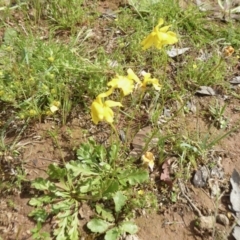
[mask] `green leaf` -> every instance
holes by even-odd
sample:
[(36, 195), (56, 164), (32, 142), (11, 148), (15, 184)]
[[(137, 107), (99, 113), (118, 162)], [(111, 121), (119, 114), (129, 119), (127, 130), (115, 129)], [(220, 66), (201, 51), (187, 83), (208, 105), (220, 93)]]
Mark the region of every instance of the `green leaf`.
[(118, 193), (117, 191), (113, 197), (113, 198), (115, 205), (115, 210), (116, 212), (120, 212), (123, 206), (125, 205), (127, 198), (124, 194), (123, 196), (123, 193), (119, 191)]
[(66, 170), (65, 168), (61, 168), (54, 163), (55, 164), (50, 164), (48, 168), (47, 172), (50, 178), (55, 179), (61, 179), (65, 177), (66, 175)]
[(112, 145), (109, 153), (110, 157), (109, 158), (109, 163), (111, 166), (113, 162), (116, 161), (116, 160), (118, 153), (119, 150), (118, 145), (114, 144), (115, 145)]
[(41, 201), (37, 198), (33, 198), (29, 200), (31, 201), (27, 202), (32, 206), (34, 206), (38, 207), (43, 206), (43, 202)]
[(103, 189), (102, 196), (105, 197), (105, 196), (107, 197), (113, 193), (117, 192), (119, 189), (119, 185), (118, 181), (111, 179), (107, 179), (109, 180), (104, 181), (102, 188)]
[(66, 210), (69, 209), (71, 209), (72, 205), (73, 203), (74, 205), (73, 201), (69, 200), (71, 199), (67, 199), (63, 201), (60, 201), (52, 205), (53, 210), (60, 210), (65, 212), (63, 212), (64, 216), (66, 214)]
[(126, 169), (126, 170), (119, 174), (119, 181), (121, 184), (126, 185), (127, 181), (130, 185), (134, 185), (142, 183), (148, 180), (149, 178), (149, 173), (145, 170), (139, 169), (129, 170), (131, 169)]
[(17, 35), (17, 31), (13, 28), (7, 28), (4, 33), (4, 42), (6, 45), (10, 45), (13, 44), (16, 39), (18, 34)]
[(115, 220), (113, 215), (111, 211), (109, 209), (105, 209), (99, 204), (96, 205), (96, 210), (98, 214), (102, 216), (103, 219), (108, 221), (110, 222), (114, 222), (114, 220)]
[(98, 155), (100, 159), (99, 158), (100, 162), (103, 162), (105, 159), (106, 161), (106, 151), (105, 146), (104, 148), (101, 144), (99, 147), (98, 145), (95, 149), (95, 150), (98, 154), (96, 155)]
[(48, 216), (48, 213), (43, 209), (35, 209), (27, 216), (33, 217), (34, 220), (38, 222), (45, 222)]
[(87, 176), (96, 175), (94, 176), (98, 175), (97, 173), (93, 172), (91, 168), (87, 165), (82, 163), (71, 161), (66, 164), (66, 168), (71, 171), (72, 171), (74, 177), (76, 177), (80, 175), (81, 174), (83, 176)]
[(113, 228), (107, 231), (105, 235), (104, 240), (116, 240), (120, 237), (121, 233), (121, 231), (116, 227)]
[(101, 219), (97, 219), (95, 218), (88, 222), (87, 227), (93, 232), (102, 233), (106, 231), (111, 225), (111, 224)]
[(43, 206), (44, 203), (48, 203), (52, 201), (50, 200), (53, 199), (49, 196), (46, 195), (41, 197), (35, 198), (30, 199), (29, 203), (31, 206), (35, 206), (38, 207)]
[(67, 192), (60, 191), (56, 191), (55, 194), (57, 197), (68, 198), (70, 197), (70, 194)]
[(68, 222), (68, 218), (66, 216), (65, 218), (61, 218), (56, 229), (54, 229), (53, 233), (55, 237), (56, 235), (56, 240), (65, 240), (69, 239), (67, 237), (66, 231)]
[[(79, 240), (79, 235), (78, 228), (79, 224), (78, 215), (78, 211), (75, 211), (74, 215), (72, 216), (71, 227), (69, 230), (68, 234), (70, 239), (73, 240)], [(75, 210), (77, 210), (76, 208)]]
[(135, 234), (138, 230), (138, 228), (136, 224), (130, 221), (128, 221), (121, 223), (121, 224), (120, 228), (122, 232), (126, 232), (131, 234)]
[(42, 178), (39, 178), (35, 179), (31, 185), (33, 187), (39, 190), (45, 191), (44, 190), (52, 191), (56, 187), (49, 181)]
[(100, 177), (96, 177), (94, 178), (90, 178), (83, 182), (82, 182), (81, 186), (82, 185), (79, 189), (81, 193), (86, 193), (93, 190), (94, 189), (96, 189), (96, 186), (100, 184), (101, 179)]

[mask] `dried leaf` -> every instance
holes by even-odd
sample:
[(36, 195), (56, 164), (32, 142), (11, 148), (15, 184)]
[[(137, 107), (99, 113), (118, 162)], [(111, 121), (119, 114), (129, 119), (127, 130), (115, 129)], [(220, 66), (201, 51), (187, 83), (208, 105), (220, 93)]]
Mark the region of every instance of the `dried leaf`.
[[(152, 128), (149, 126), (146, 127), (142, 129), (140, 129), (133, 139), (132, 143), (131, 144), (133, 148), (134, 149), (130, 152), (130, 156), (137, 158), (139, 158), (142, 154), (147, 142), (148, 142), (150, 137), (151, 137), (152, 133)], [(153, 138), (150, 142), (148, 146), (148, 148), (152, 148), (157, 145), (158, 140), (157, 138)], [(148, 150), (147, 148), (146, 150)]]
[(165, 161), (162, 166), (162, 172), (160, 176), (160, 180), (164, 181), (169, 187), (170, 188), (172, 188), (173, 184), (172, 180), (170, 176), (171, 168), (171, 161), (172, 163), (171, 159), (169, 159)]
[(202, 50), (199, 51), (200, 53), (199, 57), (195, 58), (198, 60), (203, 62), (206, 61), (212, 57), (212, 53), (209, 53), (205, 51), (205, 52)]
[(196, 113), (197, 109), (195, 103), (192, 101), (188, 101), (186, 105), (187, 109), (193, 113)]
[(167, 55), (172, 58), (176, 57), (183, 54), (189, 50), (191, 48), (176, 48), (172, 47), (172, 49), (168, 51), (167, 50)]
[(214, 96), (215, 95), (215, 91), (210, 87), (206, 86), (201, 86), (199, 90), (196, 91), (197, 94), (209, 96)]
[(167, 55), (170, 57), (174, 58), (175, 57), (183, 54), (189, 50), (191, 48), (174, 48), (174, 46), (171, 50), (167, 51)]
[(240, 227), (239, 226), (235, 226), (232, 234), (233, 236), (236, 240), (240, 240)]
[(232, 205), (232, 209), (236, 212), (240, 212), (240, 176), (238, 172), (234, 169), (234, 170), (230, 179), (231, 184), (232, 186), (232, 190), (230, 194), (230, 201)]
[(162, 170), (163, 170), (160, 176), (160, 179), (164, 181), (169, 181), (170, 179), (170, 173), (171, 163), (171, 159), (169, 159), (165, 161), (162, 166)]
[(231, 81), (228, 81), (232, 84), (240, 84), (240, 76), (238, 76), (233, 78), (232, 79)]

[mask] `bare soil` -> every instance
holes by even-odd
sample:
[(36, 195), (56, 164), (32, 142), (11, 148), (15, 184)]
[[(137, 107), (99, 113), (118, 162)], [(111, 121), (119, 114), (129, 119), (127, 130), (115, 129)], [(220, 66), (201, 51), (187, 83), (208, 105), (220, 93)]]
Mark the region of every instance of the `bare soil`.
[[(32, 239), (30, 230), (36, 225), (28, 216), (32, 209), (27, 203), (33, 195), (29, 187), (31, 181), (37, 177), (47, 177), (46, 170), (49, 164), (54, 162), (59, 163), (65, 158), (65, 161), (75, 159), (74, 151), (86, 138), (84, 130), (86, 129), (93, 132), (97, 138), (105, 138), (109, 137), (108, 132), (100, 128), (100, 134), (97, 135), (95, 130), (84, 115), (73, 117), (67, 125), (62, 127), (58, 125), (56, 121), (49, 119), (42, 123), (38, 123), (32, 124), (25, 135), (19, 142), (21, 146), (21, 161), (27, 174), (26, 179), (21, 185), (21, 192), (19, 191), (9, 193), (5, 192), (0, 198), (0, 237), (5, 240), (23, 240)], [(177, 203), (168, 204), (165, 206), (160, 204), (158, 212), (147, 212), (141, 215), (135, 220), (139, 228), (138, 237), (142, 240), (155, 240), (164, 239), (171, 240), (180, 239), (184, 240), (213, 239), (224, 239), (224, 234), (228, 231), (231, 226), (224, 226), (218, 223), (216, 225), (216, 233), (215, 238), (212, 238), (212, 233), (205, 229), (197, 229), (195, 220), (199, 217), (187, 199), (180, 194)], [(234, 169), (240, 172), (240, 131), (236, 130), (217, 144), (213, 150), (223, 159), (221, 160), (225, 175), (225, 181), (229, 184), (229, 179)], [(227, 216), (229, 211), (228, 205), (230, 200), (226, 194), (218, 204), (211, 198), (209, 188), (195, 188), (190, 181), (185, 185), (188, 190), (188, 195), (194, 205), (206, 215), (214, 214), (216, 210), (223, 213)], [(224, 132), (216, 129), (209, 128), (208, 121), (204, 116), (195, 114), (190, 114), (176, 120), (178, 126), (177, 131), (189, 134), (195, 134), (197, 130), (200, 134), (209, 133), (216, 136)], [(240, 120), (239, 112), (234, 110), (239, 104), (239, 100), (230, 100), (230, 104), (226, 107), (226, 113), (227, 117), (230, 121), (229, 128), (236, 125)], [(109, 10), (117, 10), (125, 1), (117, 0), (110, 1), (99, 1), (99, 11), (103, 13)], [(197, 103), (198, 112), (209, 106), (212, 97), (194, 97)], [(87, 233), (84, 232), (84, 226), (92, 213), (88, 206), (83, 206), (83, 210), (85, 218), (82, 221), (83, 232), (87, 240)], [(47, 231), (52, 227), (50, 222), (43, 227)], [(55, 133), (57, 141), (49, 135), (49, 132)], [(11, 142), (10, 137), (5, 140)], [(181, 126), (187, 126), (187, 128), (181, 128)]]

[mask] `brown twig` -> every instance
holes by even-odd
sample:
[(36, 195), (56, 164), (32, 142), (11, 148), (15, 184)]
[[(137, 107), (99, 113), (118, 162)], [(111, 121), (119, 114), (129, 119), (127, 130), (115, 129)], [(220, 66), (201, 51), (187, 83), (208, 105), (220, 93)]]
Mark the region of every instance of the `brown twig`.
[(186, 194), (184, 189), (183, 188), (183, 184), (179, 178), (178, 180), (178, 184), (182, 194), (187, 200), (193, 208), (198, 214), (199, 217), (202, 217), (203, 216), (201, 212), (192, 201)]

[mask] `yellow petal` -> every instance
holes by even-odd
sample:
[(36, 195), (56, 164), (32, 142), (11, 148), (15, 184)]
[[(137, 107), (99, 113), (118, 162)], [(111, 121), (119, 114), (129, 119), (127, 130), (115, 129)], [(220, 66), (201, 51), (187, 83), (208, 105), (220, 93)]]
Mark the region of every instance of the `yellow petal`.
[(144, 74), (144, 79), (142, 84), (142, 88), (146, 88), (148, 84), (152, 84), (155, 89), (155, 90), (160, 91), (162, 86), (160, 85), (158, 79), (154, 78), (150, 78), (151, 76), (151, 74), (149, 73), (144, 73), (143, 76)]
[(171, 25), (167, 26), (166, 26), (159, 29), (158, 32), (165, 32), (166, 33), (171, 26)]
[(111, 123), (109, 124), (113, 123), (114, 114), (111, 108), (105, 107), (104, 110), (104, 120), (109, 123)]
[(114, 101), (110, 100), (106, 100), (108, 101), (105, 101), (104, 105), (107, 107), (116, 107), (117, 106), (122, 107), (122, 104), (119, 102)]
[(145, 191), (144, 193), (144, 190), (139, 190), (138, 193), (140, 195), (144, 195)]
[(114, 89), (110, 88), (112, 89), (110, 89), (106, 92), (99, 94), (97, 98), (104, 98), (112, 94), (112, 93)]
[(162, 18), (160, 18), (157, 26), (159, 27), (159, 26), (163, 25), (164, 21)]
[(132, 80), (133, 80), (137, 83), (141, 83), (140, 79), (138, 77), (133, 71), (130, 67), (127, 71), (128, 75), (127, 77)]
[(124, 96), (128, 95), (133, 91), (134, 87), (133, 80), (130, 79), (124, 76), (121, 76), (117, 75), (117, 77), (112, 79), (107, 85), (113, 87), (111, 88), (116, 88), (121, 89), (122, 92)]
[(58, 111), (59, 108), (57, 106), (53, 105), (50, 106), (50, 110), (53, 114), (54, 113), (57, 111)]
[(159, 31), (158, 36), (159, 42), (160, 40), (162, 44), (165, 45), (169, 44), (170, 45), (178, 42), (178, 40), (175, 33), (174, 33), (170, 31), (166, 33), (160, 32)]
[(96, 100), (92, 103), (91, 108), (91, 115), (92, 119), (95, 124), (98, 124), (98, 122), (103, 120), (104, 116), (104, 110), (103, 105), (102, 105), (97, 101)]
[(154, 43), (156, 40), (156, 34), (157, 33), (153, 32), (147, 36), (141, 43), (142, 46), (143, 44), (143, 50), (145, 50), (149, 48), (153, 45), (154, 45)]

